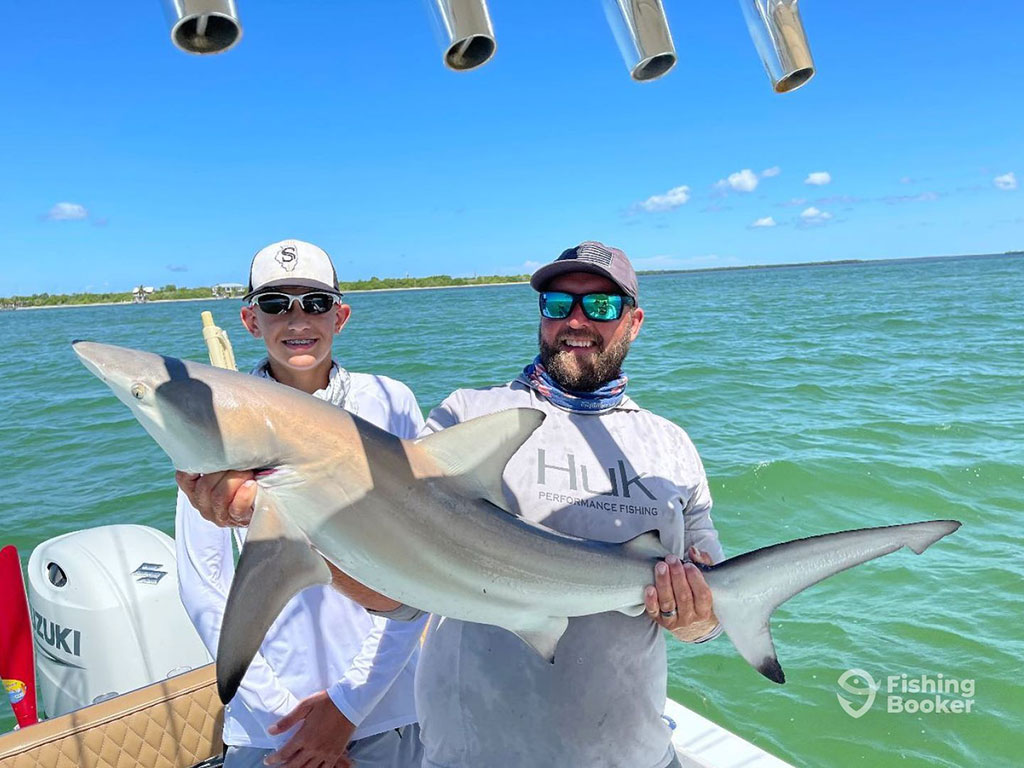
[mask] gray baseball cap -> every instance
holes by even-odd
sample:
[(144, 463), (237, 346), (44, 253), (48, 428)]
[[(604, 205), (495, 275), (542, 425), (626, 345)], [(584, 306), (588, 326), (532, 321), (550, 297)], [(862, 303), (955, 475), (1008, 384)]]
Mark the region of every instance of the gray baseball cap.
[(328, 254), (319, 247), (301, 240), (289, 239), (270, 244), (256, 253), (251, 264), (247, 295), (243, 298), (247, 301), (256, 293), (272, 288), (288, 285), (322, 290), (340, 295), (335, 268)]
[(630, 297), (638, 304), (638, 286), (636, 274), (626, 254), (621, 250), (608, 246), (596, 241), (585, 241), (577, 246), (566, 250), (555, 260), (537, 270), (531, 277), (530, 284), (535, 290), (540, 291), (554, 278), (567, 273), (584, 272), (603, 276), (615, 283), (625, 295)]

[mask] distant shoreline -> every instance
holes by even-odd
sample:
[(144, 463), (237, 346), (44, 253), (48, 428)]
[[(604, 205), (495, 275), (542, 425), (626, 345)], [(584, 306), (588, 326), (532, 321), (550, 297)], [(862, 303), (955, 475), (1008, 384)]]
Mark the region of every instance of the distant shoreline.
[[(644, 276), (750, 270), (790, 269), (794, 268), (869, 265), (961, 259), (1007, 258), (1024, 256), (1024, 251), (1009, 251), (1000, 253), (869, 259), (852, 259), (774, 264), (699, 267), (695, 268), (658, 270), (640, 270), (637, 275)], [(344, 289), (345, 294), (435, 290), (458, 288), (472, 288), (529, 284), (527, 280), (512, 280), (503, 282), (489, 282), (442, 285)], [(0, 306), (0, 311), (13, 311), (59, 309), (86, 307), (135, 305), (133, 301), (98, 302), (9, 307)], [(176, 303), (202, 301), (222, 301), (237, 297), (216, 297), (215, 296), (173, 299), (152, 299), (140, 304)]]
[(529, 281), (510, 281), (506, 282), (480, 283), (449, 285), (425, 286), (394, 287), (390, 288), (358, 289), (344, 290), (344, 294), (388, 292), (405, 291), (431, 290), (460, 288), (475, 288), (497, 286), (520, 285), (528, 284)]
[(639, 270), (637, 275), (649, 275), (751, 270), (762, 270), (813, 267), (870, 265), (953, 260), (958, 259), (971, 260), (976, 259), (1024, 257), (1024, 250), (999, 253), (973, 254), (867, 259), (851, 259), (758, 265), (742, 265), (701, 267), (685, 269), (651, 270)]
[(160, 299), (143, 302), (142, 303), (130, 301), (112, 302), (99, 302), (68, 304), (53, 304), (33, 306), (24, 306), (5, 309), (4, 311), (19, 311), (42, 310), (65, 309), (84, 307), (113, 306), (126, 306), (163, 303), (177, 303), (201, 301), (220, 301), (224, 299), (212, 297), (200, 298), (168, 299)]
[[(209, 297), (175, 299), (154, 299), (143, 302), (124, 301), (118, 302), (101, 302), (66, 304), (56, 304), (15, 307), (4, 311), (21, 311), (63, 309), (86, 307), (111, 306), (125, 306), (173, 303), (237, 300), (241, 297)], [(528, 281), (512, 281), (508, 282), (482, 283), (451, 285), (425, 286), (417, 286), (345, 290), (344, 295), (354, 294), (386, 292), (473, 288), (496, 286), (521, 285), (528, 284)]]

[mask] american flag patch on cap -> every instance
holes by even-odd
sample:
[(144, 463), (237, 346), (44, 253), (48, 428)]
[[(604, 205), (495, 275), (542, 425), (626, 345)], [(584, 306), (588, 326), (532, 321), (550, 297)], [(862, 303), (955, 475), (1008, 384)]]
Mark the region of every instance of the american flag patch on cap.
[(582, 272), (596, 274), (606, 277), (619, 286), (623, 293), (638, 302), (638, 287), (636, 274), (625, 253), (619, 249), (607, 246), (597, 241), (585, 241), (576, 246), (565, 250), (552, 262), (538, 269), (531, 277), (530, 284), (536, 290), (541, 291), (552, 280), (560, 275), (576, 272)]
[(580, 245), (575, 250), (577, 259), (602, 266), (606, 267), (610, 266), (614, 255), (611, 251), (597, 243), (588, 242)]

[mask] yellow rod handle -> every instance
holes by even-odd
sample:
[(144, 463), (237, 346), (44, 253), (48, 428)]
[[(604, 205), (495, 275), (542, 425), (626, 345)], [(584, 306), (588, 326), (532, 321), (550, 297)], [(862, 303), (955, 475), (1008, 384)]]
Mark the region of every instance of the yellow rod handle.
[(208, 348), (211, 365), (221, 368), (232, 370), (237, 370), (236, 364), (231, 344), (226, 332), (215, 324), (210, 311), (202, 311), (203, 336)]

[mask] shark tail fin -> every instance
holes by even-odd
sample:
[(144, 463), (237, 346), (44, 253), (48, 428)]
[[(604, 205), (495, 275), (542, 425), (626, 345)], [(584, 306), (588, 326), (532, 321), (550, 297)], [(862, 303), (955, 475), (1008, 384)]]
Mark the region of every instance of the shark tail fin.
[(308, 586), (331, 583), (331, 573), (323, 558), (312, 549), (304, 534), (279, 511), (271, 496), (261, 493), (257, 498), (255, 510), (232, 581), (219, 638), (216, 663), (218, 693), (222, 703), (227, 704), (234, 696), (250, 664), (270, 627), (288, 601), (297, 593)]
[(961, 522), (954, 520), (935, 520), (914, 524), (913, 528), (909, 528), (904, 544), (917, 554), (922, 554), (929, 546), (945, 536), (954, 532), (961, 527)]
[(770, 617), (775, 606), (766, 606), (762, 603), (745, 603), (729, 600), (715, 600), (714, 610), (723, 630), (728, 636), (739, 653), (748, 663), (769, 680), (779, 684), (785, 683), (785, 674), (778, 660), (770, 630)]
[(956, 520), (933, 520), (907, 524), (861, 529), (821, 535), (775, 545), (739, 556), (702, 570), (714, 594), (714, 610), (725, 632), (743, 657), (764, 676), (776, 683), (785, 683), (785, 677), (777, 658), (770, 630), (770, 617), (776, 607), (805, 589), (837, 573), (898, 550), (905, 545), (919, 555), (932, 544), (961, 527)]

